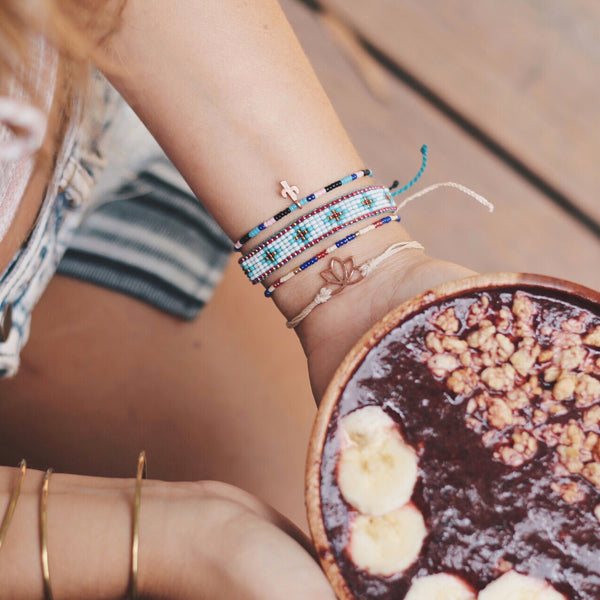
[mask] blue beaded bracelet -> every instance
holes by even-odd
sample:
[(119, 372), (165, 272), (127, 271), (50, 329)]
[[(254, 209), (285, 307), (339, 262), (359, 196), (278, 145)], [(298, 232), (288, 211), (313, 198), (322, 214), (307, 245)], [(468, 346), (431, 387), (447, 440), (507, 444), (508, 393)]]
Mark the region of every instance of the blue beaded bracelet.
[(382, 186), (370, 186), (338, 198), (320, 207), (298, 219), (258, 246), (238, 261), (245, 273), (253, 283), (257, 283), (298, 255), (340, 229), (364, 219), (387, 212), (395, 212), (396, 206), (388, 189)]

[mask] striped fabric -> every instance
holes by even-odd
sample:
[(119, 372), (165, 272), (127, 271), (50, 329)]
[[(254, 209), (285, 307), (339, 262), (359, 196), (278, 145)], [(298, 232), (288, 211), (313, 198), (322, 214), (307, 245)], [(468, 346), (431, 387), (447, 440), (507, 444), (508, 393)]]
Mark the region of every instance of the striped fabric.
[(127, 178), (110, 196), (97, 202), (84, 218), (73, 238), (58, 268), (58, 273), (72, 277), (132, 296), (173, 315), (186, 319), (193, 319), (208, 300), (220, 279), (232, 247), (231, 242), (190, 191), (164, 155), (156, 154), (134, 177)]

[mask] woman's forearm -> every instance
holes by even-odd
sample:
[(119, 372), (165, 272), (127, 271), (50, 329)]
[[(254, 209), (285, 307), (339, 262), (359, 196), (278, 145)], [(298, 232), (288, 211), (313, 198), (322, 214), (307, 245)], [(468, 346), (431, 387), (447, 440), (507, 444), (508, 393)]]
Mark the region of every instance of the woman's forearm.
[[(139, 554), (137, 588), (138, 597), (166, 600), (248, 600), (259, 597), (269, 600), (284, 597), (290, 600), (328, 600), (334, 598), (326, 579), (307, 551), (308, 541), (302, 533), (278, 513), (249, 494), (230, 485), (212, 481), (175, 483), (147, 480), (143, 482), (139, 515)], [(56, 600), (119, 600), (130, 597), (134, 479), (112, 479), (60, 474), (53, 474), (50, 481), (47, 509), (47, 543), (51, 589)], [(44, 600), (40, 534), (40, 495), (43, 472), (27, 470), (14, 515), (0, 551), (0, 600)], [(4, 515), (17, 479), (17, 469), (0, 467), (0, 515)]]
[[(378, 167), (363, 164), (323, 90), (276, 0), (128, 0), (122, 26), (110, 45), (114, 67), (108, 75), (145, 122), (207, 208), (233, 240), (288, 205), (279, 195), (279, 181), (300, 187), (300, 197), (358, 169)], [(296, 330), (308, 359), (314, 394), (319, 398), (339, 362), (359, 337), (376, 321), (397, 304), (433, 285), (472, 273), (466, 269), (431, 259), (414, 249), (395, 254), (363, 282), (315, 309)], [(319, 273), (328, 267), (325, 260), (276, 290), (272, 298), (288, 320), (299, 313), (324, 285)], [(335, 253), (338, 258), (352, 257), (357, 266), (379, 255), (394, 244), (410, 239), (403, 227), (394, 223), (357, 239)], [(266, 279), (267, 285), (331, 244), (332, 235)], [(360, 178), (344, 187), (344, 192), (365, 186), (370, 182)], [(339, 188), (318, 199), (316, 205), (338, 196)], [(268, 231), (273, 232), (293, 220), (295, 212)], [(262, 231), (244, 250), (268, 236)]]
[[(314, 73), (279, 5), (275, 0), (203, 0), (162, 2), (158, 0), (129, 0), (121, 29), (112, 42), (112, 54), (121, 70), (111, 73), (113, 81), (147, 124), (201, 200), (232, 239), (236, 239), (260, 222), (280, 211), (290, 203), (279, 196), (281, 179), (300, 188), (302, 196), (365, 166), (354, 148)], [(296, 312), (320, 288), (318, 272), (308, 272), (278, 290), (274, 298), (287, 316)], [(360, 240), (353, 243), (354, 254), (360, 257), (407, 237), (401, 227), (383, 228), (365, 244)], [(344, 192), (367, 185), (370, 181), (358, 180), (344, 187)], [(317, 202), (322, 203), (340, 191), (334, 190)], [(283, 271), (297, 265), (298, 259)]]
[[(126, 597), (130, 584), (133, 507), (135, 480), (95, 478), (55, 473), (50, 477), (47, 507), (47, 546), (51, 586), (54, 597), (61, 600), (85, 598), (111, 600)], [(27, 469), (14, 513), (0, 551), (0, 600), (42, 600), (44, 595), (41, 561), (40, 518), (40, 500), (43, 472)], [(163, 591), (168, 584), (169, 570), (162, 568), (164, 556), (184, 548), (184, 539), (170, 545), (174, 537), (168, 529), (173, 499), (177, 494), (165, 484), (149, 481), (144, 483), (139, 521), (140, 529), (139, 579), (138, 588), (140, 592), (156, 589)], [(1, 467), (0, 472), (0, 521), (5, 514), (17, 480), (18, 468)], [(203, 495), (197, 487), (192, 491), (199, 505)]]
[[(52, 586), (56, 598), (90, 597), (121, 598), (127, 590), (130, 540), (132, 491), (131, 483), (120, 480), (103, 481), (97, 479), (55, 474), (50, 479), (47, 511), (48, 551)], [(38, 600), (43, 598), (40, 531), (40, 496), (43, 472), (28, 469), (26, 473), (19, 498), (0, 553), (0, 598), (9, 600)], [(4, 515), (17, 478), (17, 469), (0, 468), (0, 515)]]
[(124, 68), (116, 83), (168, 152), (197, 194), (232, 238), (238, 238), (261, 217), (267, 217), (286, 206), (278, 195), (279, 181), (285, 179), (305, 190), (317, 189), (334, 175), (361, 168), (362, 164), (313, 72), (277, 2), (273, 0), (244, 1), (240, 0), (179, 0), (168, 2), (157, 0), (128, 0), (121, 29), (113, 41), (115, 54)]

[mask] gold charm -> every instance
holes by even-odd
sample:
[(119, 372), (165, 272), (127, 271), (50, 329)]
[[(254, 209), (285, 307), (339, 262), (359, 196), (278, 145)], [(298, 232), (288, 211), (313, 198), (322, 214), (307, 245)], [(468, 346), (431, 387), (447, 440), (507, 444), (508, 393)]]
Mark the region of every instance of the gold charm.
[(281, 196), (285, 199), (287, 195), (294, 203), (298, 199), (299, 189), (297, 186), (289, 186), (287, 181), (281, 181), (280, 184), (283, 188), (280, 192)]
[(328, 269), (320, 273), (320, 276), (328, 283), (339, 287), (332, 291), (332, 295), (338, 294), (347, 286), (360, 282), (364, 277), (360, 270), (355, 267), (353, 256), (346, 259), (331, 258)]

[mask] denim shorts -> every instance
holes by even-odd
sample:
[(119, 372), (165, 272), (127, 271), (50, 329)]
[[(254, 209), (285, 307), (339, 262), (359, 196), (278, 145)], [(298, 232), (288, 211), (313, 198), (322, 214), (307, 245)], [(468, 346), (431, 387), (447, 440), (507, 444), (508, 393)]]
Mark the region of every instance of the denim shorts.
[(77, 128), (68, 133), (57, 166), (57, 173), (48, 188), (32, 231), (0, 280), (0, 376), (12, 376), (18, 369), (20, 352), (29, 337), (32, 310), (55, 272), (85, 281), (132, 296), (169, 314), (185, 319), (193, 319), (211, 295), (222, 274), (231, 250), (231, 242), (205, 210), (147, 130), (118, 94), (99, 74), (94, 76), (92, 97), (86, 105), (86, 117)]

